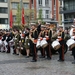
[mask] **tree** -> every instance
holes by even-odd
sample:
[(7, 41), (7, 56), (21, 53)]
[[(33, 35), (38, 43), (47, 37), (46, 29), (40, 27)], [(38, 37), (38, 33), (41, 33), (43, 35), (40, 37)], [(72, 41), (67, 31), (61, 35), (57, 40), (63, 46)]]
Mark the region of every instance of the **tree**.
[(31, 20), (31, 14), (34, 13), (34, 9), (25, 9), (25, 19), (28, 26), (29, 26), (29, 24)]
[(16, 22), (19, 27), (21, 23), (21, 11), (20, 4), (18, 4), (17, 9), (16, 18)]
[(18, 4), (17, 9), (16, 18), (15, 25), (12, 27), (15, 29), (22, 29), (21, 20), (21, 11), (20, 4)]
[(39, 11), (38, 20), (39, 18), (42, 22), (43, 21), (42, 14), (42, 9), (40, 9)]

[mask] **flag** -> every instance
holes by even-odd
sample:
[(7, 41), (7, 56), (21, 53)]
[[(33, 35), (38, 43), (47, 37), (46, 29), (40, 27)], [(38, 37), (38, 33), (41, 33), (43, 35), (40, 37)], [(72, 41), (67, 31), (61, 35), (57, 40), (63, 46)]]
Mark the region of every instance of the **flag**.
[(12, 10), (10, 10), (10, 27), (11, 29), (13, 25), (13, 21)]
[(22, 23), (23, 27), (25, 23), (24, 12), (24, 8), (22, 8)]

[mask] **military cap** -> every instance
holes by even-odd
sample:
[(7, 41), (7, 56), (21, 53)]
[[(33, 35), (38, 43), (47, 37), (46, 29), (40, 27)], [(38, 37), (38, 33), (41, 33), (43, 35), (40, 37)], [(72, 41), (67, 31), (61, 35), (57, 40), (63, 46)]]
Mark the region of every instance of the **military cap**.
[(72, 24), (71, 27), (75, 28), (74, 24), (73, 26)]
[(30, 23), (31, 26), (36, 26), (36, 23)]
[(41, 28), (45, 28), (45, 25), (41, 25)]
[(74, 17), (73, 22), (75, 22), (75, 18)]
[(63, 26), (61, 25), (59, 25), (58, 28), (63, 28)]
[(48, 22), (46, 22), (46, 25), (50, 25), (50, 23)]

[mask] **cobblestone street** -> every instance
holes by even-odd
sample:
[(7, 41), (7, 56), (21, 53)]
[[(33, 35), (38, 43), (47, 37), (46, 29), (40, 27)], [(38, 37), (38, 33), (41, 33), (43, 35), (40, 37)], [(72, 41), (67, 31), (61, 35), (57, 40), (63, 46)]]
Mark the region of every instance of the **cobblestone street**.
[(52, 60), (48, 60), (44, 58), (43, 59), (38, 57), (38, 61), (36, 62), (30, 62), (32, 58), (31, 57), (29, 58), (25, 58), (25, 56), (21, 56), (13, 55), (5, 53), (0, 53), (0, 75), (75, 75), (75, 66), (73, 63), (72, 65), (73, 57), (71, 55), (71, 51), (68, 51), (65, 56), (65, 61), (64, 62), (60, 62), (56, 61), (58, 60), (58, 55), (54, 55), (52, 56)]

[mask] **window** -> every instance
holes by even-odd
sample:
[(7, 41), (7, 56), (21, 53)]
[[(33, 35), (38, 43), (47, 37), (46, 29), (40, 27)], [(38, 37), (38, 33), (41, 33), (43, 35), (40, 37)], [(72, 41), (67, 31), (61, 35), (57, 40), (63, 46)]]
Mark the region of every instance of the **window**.
[(38, 0), (39, 7), (40, 6), (42, 6), (42, 0)]
[(16, 16), (14, 14), (13, 19), (13, 21), (16, 22)]
[(23, 4), (25, 9), (29, 9), (29, 3), (25, 3)]
[(8, 13), (8, 9), (3, 7), (0, 7), (0, 13)]
[(70, 0), (72, 1), (68, 0), (65, 0), (64, 3), (65, 10), (74, 10), (75, 8), (75, 0)]
[(33, 4), (33, 0), (31, 0), (31, 4)]
[(31, 12), (31, 19), (34, 19), (34, 12)]
[(31, 0), (31, 3), (33, 9), (34, 7), (34, 0)]
[(45, 0), (45, 5), (48, 6), (49, 6), (49, 0)]
[(0, 0), (0, 2), (7, 2), (9, 0)]
[(54, 5), (56, 5), (56, 0), (54, 0)]
[(49, 16), (49, 10), (47, 10), (45, 11), (46, 15), (45, 15), (48, 20)]
[(17, 9), (19, 3), (17, 2), (13, 2), (12, 4), (12, 8), (15, 9)]
[(8, 19), (6, 18), (0, 18), (0, 24), (8, 24)]

